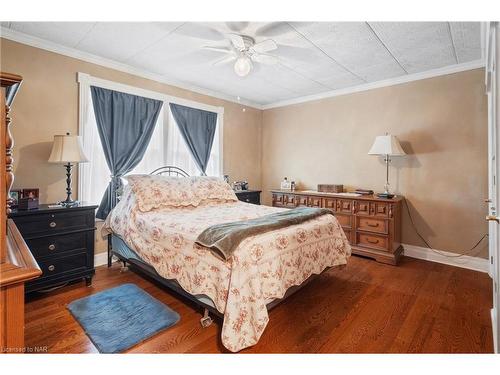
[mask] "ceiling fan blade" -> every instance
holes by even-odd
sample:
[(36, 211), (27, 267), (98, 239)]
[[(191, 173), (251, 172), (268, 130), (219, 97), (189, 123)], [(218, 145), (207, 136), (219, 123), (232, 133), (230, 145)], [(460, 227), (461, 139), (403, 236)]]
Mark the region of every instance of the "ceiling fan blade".
[(240, 35), (231, 33), (226, 35), (228, 36), (228, 37), (237, 50), (244, 50), (245, 48), (245, 44), (243, 39)]
[(207, 46), (203, 46), (202, 49), (207, 50), (224, 53), (228, 53), (231, 52), (231, 49), (226, 47), (219, 47)]
[(256, 55), (252, 55), (251, 59), (256, 62), (259, 63), (269, 65), (273, 65), (278, 63), (279, 62), (279, 58), (275, 56), (266, 54), (254, 54)]
[(272, 39), (268, 39), (261, 42), (257, 43), (250, 48), (255, 52), (259, 53), (263, 53), (275, 50), (279, 47), (277, 45)]
[(216, 66), (225, 64), (230, 62), (236, 59), (236, 56), (232, 54), (226, 56), (221, 59), (220, 59), (213, 63), (213, 66)]
[(242, 32), (247, 26), (248, 26), (249, 22), (226, 22), (226, 26), (231, 30), (238, 33)]

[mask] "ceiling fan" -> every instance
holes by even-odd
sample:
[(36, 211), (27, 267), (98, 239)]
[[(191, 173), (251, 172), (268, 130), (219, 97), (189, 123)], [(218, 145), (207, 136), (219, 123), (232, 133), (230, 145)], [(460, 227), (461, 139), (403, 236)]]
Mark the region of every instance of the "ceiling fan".
[(233, 62), (234, 60), (234, 70), (237, 75), (241, 77), (247, 76), (253, 68), (253, 63), (259, 63), (271, 65), (275, 64), (279, 61), (277, 57), (266, 53), (277, 49), (278, 45), (271, 39), (267, 39), (261, 42), (255, 43), (255, 39), (247, 35), (230, 33), (224, 35), (230, 42), (230, 47), (204, 46), (203, 49), (219, 52), (227, 54), (228, 55), (213, 64), (218, 65)]

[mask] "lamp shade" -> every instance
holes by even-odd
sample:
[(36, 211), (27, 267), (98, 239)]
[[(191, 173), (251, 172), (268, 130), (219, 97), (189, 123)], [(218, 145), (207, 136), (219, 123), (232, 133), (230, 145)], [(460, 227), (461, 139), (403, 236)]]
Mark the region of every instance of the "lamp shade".
[(382, 136), (377, 136), (371, 148), (368, 153), (370, 155), (384, 155), (399, 156), (406, 155), (399, 142), (396, 136), (390, 135), (384, 135)]
[(88, 158), (84, 154), (82, 145), (80, 137), (71, 135), (55, 135), (52, 150), (50, 156), (48, 160), (51, 163), (77, 163), (88, 162)]

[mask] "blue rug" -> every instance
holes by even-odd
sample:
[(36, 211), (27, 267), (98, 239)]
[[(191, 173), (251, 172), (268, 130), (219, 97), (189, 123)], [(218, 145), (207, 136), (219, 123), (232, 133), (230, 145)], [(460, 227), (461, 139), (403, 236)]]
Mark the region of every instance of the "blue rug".
[(180, 318), (177, 313), (133, 284), (125, 284), (72, 302), (68, 305), (68, 309), (81, 325), (100, 353), (116, 353), (121, 352), (165, 329), (177, 323)]

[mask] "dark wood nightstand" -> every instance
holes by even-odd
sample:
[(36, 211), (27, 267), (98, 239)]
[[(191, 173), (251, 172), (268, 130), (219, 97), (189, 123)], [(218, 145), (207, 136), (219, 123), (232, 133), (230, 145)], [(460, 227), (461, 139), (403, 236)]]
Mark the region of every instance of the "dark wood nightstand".
[(245, 202), (260, 205), (260, 197), (261, 191), (259, 190), (238, 190), (240, 191), (235, 191), (235, 193), (239, 200)]
[(92, 278), (95, 273), (94, 260), (95, 210), (98, 206), (81, 204), (77, 206), (68, 208), (50, 208), (46, 205), (40, 205), (39, 209), (29, 210), (13, 210), (9, 217), (13, 219), (20, 232), (40, 267), (43, 273), (41, 277), (26, 284), (26, 293), (55, 286), (71, 281), (85, 278), (87, 286), (91, 285)]

